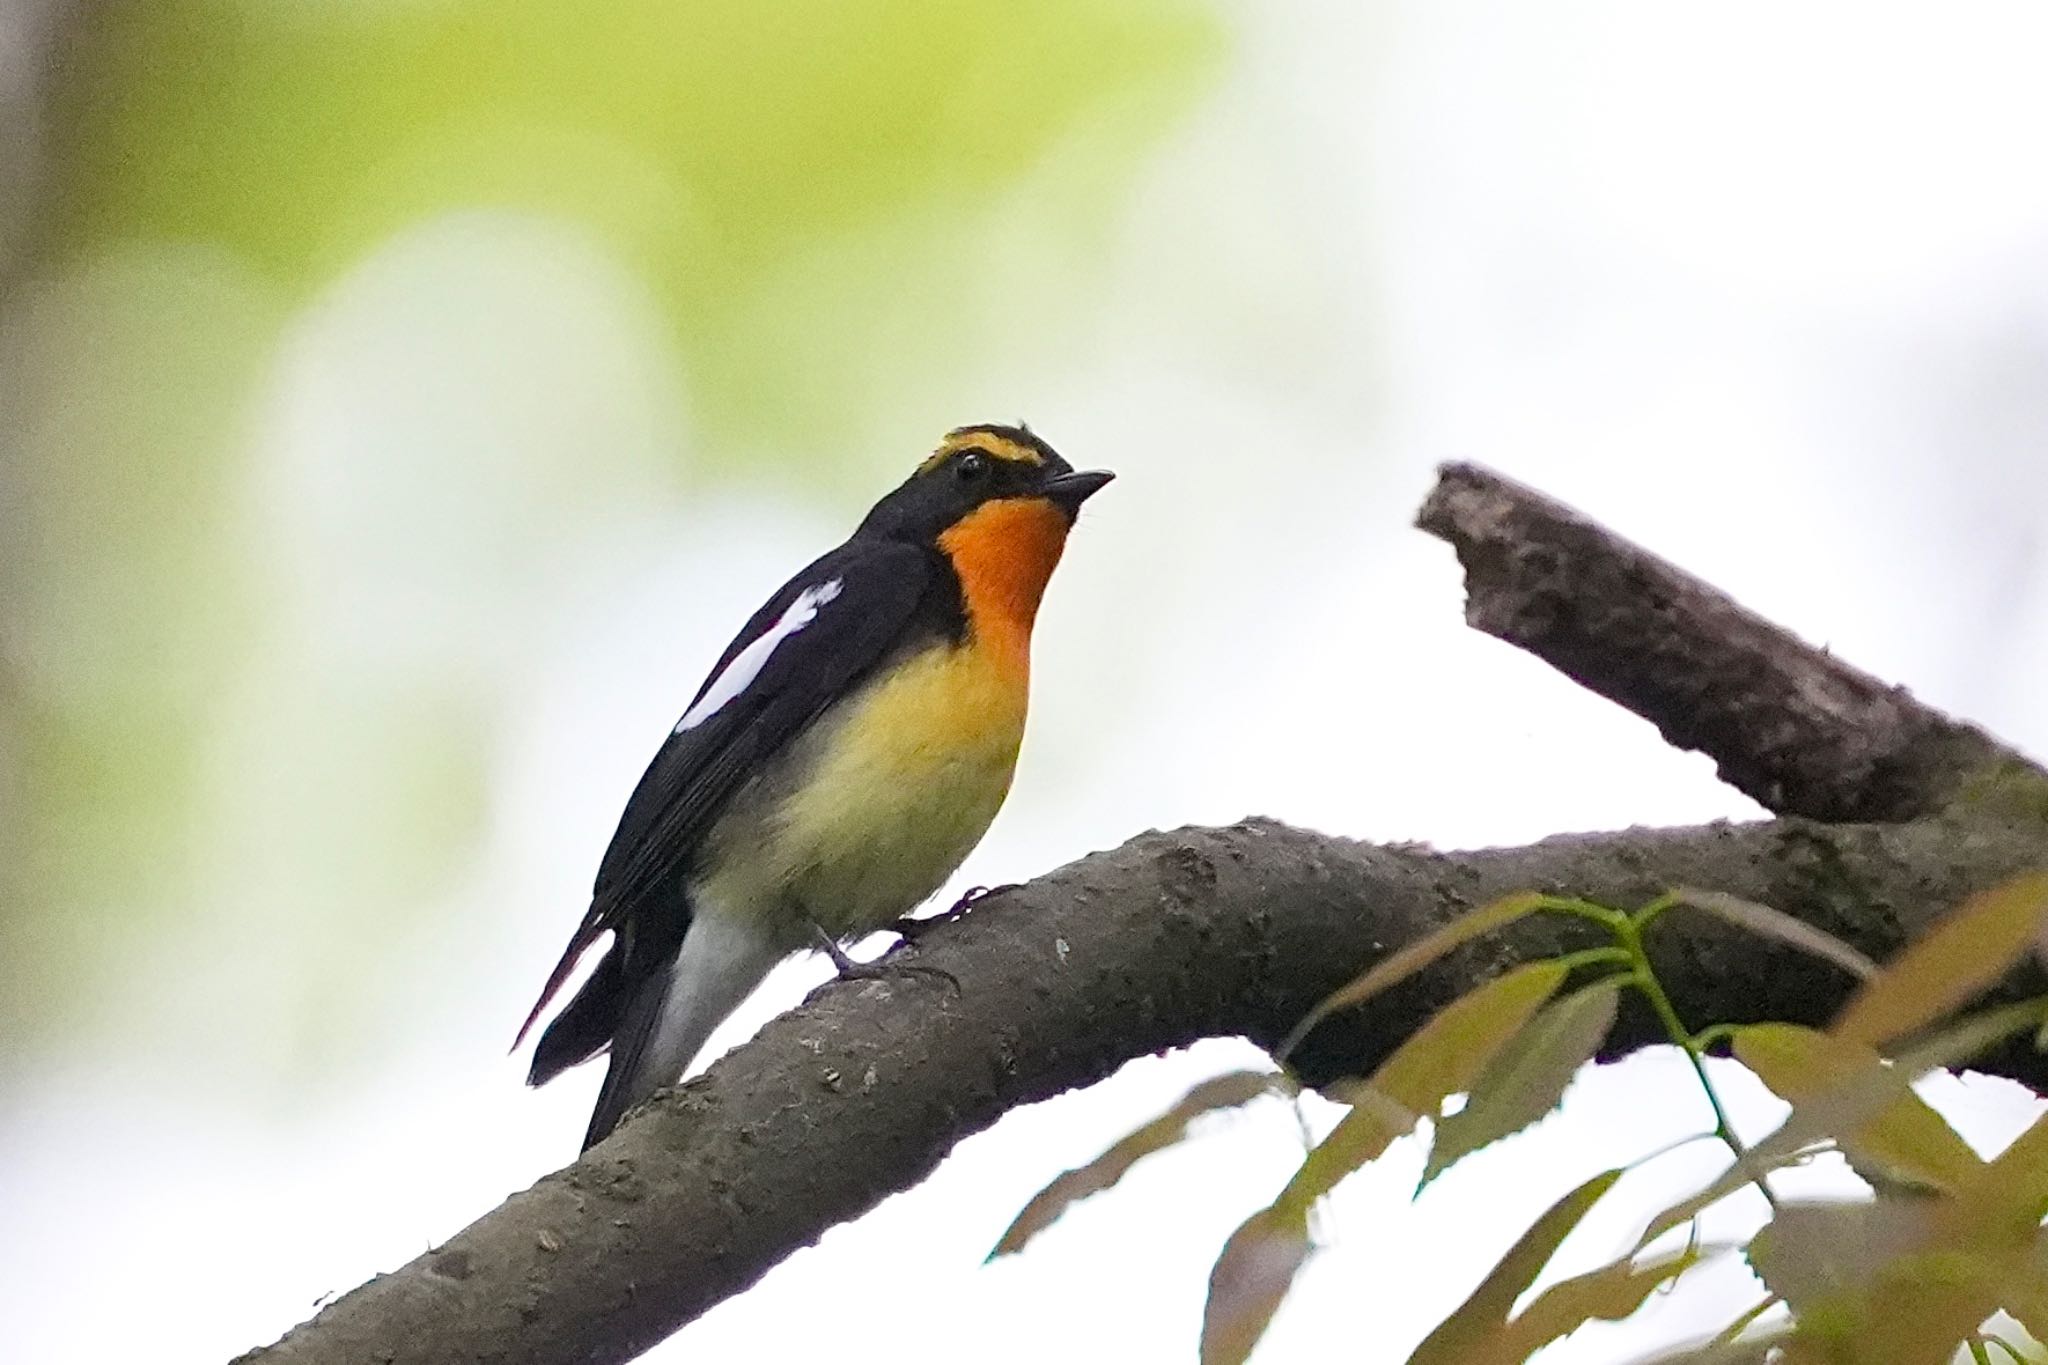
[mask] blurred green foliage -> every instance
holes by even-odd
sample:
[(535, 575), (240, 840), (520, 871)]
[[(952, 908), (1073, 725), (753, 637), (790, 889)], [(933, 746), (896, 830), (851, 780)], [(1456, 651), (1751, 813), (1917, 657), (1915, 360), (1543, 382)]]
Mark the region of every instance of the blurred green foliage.
[[(1189, 0), (813, 0), (773, 7), (662, 0), (311, 4), (280, 0), (178, 0), (108, 10), (110, 26), (72, 92), (76, 135), (63, 171), (60, 239), (76, 250), (135, 235), (222, 243), (294, 291), (314, 288), (389, 233), (438, 209), (487, 203), (556, 213), (594, 227), (655, 291), (682, 347), (707, 451), (829, 440), (871, 377), (861, 359), (871, 336), (889, 337), (908, 368), (940, 363), (955, 351), (954, 320), (923, 312), (893, 328), (891, 308), (930, 308), (926, 279), (945, 283), (991, 212), (1022, 215), (1047, 232), (1084, 230), (1105, 221), (1138, 156), (1214, 74), (1223, 37), (1213, 15)], [(1033, 177), (1056, 152), (1074, 150), (1055, 176)], [(835, 253), (827, 271), (801, 269), (820, 250)], [(791, 274), (806, 287), (794, 297), (775, 286)], [(839, 337), (836, 349), (804, 342), (817, 332)]]

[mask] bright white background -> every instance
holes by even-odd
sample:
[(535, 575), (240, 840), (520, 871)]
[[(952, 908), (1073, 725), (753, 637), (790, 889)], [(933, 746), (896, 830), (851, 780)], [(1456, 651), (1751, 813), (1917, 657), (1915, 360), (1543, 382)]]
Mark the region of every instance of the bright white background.
[[(1355, 837), (1469, 847), (1576, 829), (1756, 815), (1708, 766), (1528, 658), (1464, 630), (1450, 551), (1407, 527), (1437, 460), (1485, 460), (1579, 505), (1813, 639), (2036, 752), (2048, 752), (2040, 667), (2048, 658), (2048, 275), (2048, 12), (2035, 5), (1475, 3), (1241, 5), (1228, 80), (1146, 171), (1085, 314), (1057, 346), (996, 340), (971, 386), (932, 393), (867, 491), (891, 485), (947, 425), (1024, 416), (1076, 462), (1120, 472), (1079, 528), (1041, 623), (1033, 730), (1010, 805), (957, 884), (1017, 880), (1150, 827), (1264, 814)], [(261, 919), (228, 923), (131, 1001), (133, 1048), (121, 1063), (53, 1067), (0, 1122), (0, 1334), (21, 1361), (214, 1360), (276, 1335), (328, 1294), (406, 1260), (572, 1155), (597, 1076), (527, 1093), (504, 1045), (569, 930), (629, 784), (735, 625), (793, 566), (845, 535), (868, 493), (824, 515), (772, 496), (711, 495), (668, 472), (694, 438), (674, 366), (618, 264), (574, 231), (536, 219), (467, 214), (393, 240), (299, 318), (248, 436), (261, 454), (247, 499), (294, 626), (254, 685), (307, 701), (260, 724), (320, 728), (342, 663), (354, 689), (452, 677), (490, 718), (494, 771), (489, 838), (401, 952), (350, 944), (390, 1025), (328, 1044), (336, 1074), (311, 1104), (255, 1113), (189, 1067), (193, 1041), (243, 1024), (206, 1011), (208, 975), (240, 971)], [(1210, 1261), (1234, 1223), (1277, 1190), (1300, 1151), (1289, 1115), (1273, 1106), (1219, 1122), (1070, 1216), (1021, 1259), (983, 1268), (984, 1252), (1034, 1190), (1251, 1048), (1220, 1042), (1134, 1065), (1102, 1088), (1018, 1113), (963, 1145), (931, 1181), (803, 1252), (649, 1359), (1188, 1360)], [(1562, 1117), (1469, 1162), (1411, 1205), (1419, 1154), (1404, 1148), (1333, 1201), (1330, 1248), (1304, 1274), (1260, 1358), (1398, 1360), (1541, 1207), (1581, 1177), (1704, 1127), (1703, 1107), (1670, 1057), (1652, 1055), (1580, 1080)], [(1553, 1358), (1609, 1362), (1724, 1320), (1760, 1294), (1737, 1269), (1622, 1328), (1586, 1330)], [(242, 761), (274, 739), (253, 722), (217, 782), (241, 875), (283, 890), (302, 874)], [(1701, 1144), (1633, 1176), (1566, 1251), (1574, 1269), (1619, 1251), (1642, 1214), (1716, 1160)], [(1004, 234), (999, 204), (989, 214), (984, 322), (1031, 294), (1047, 257)], [(1974, 1080), (1934, 1088), (1974, 1138), (2002, 1142), (2035, 1108), (2013, 1088)], [(721, 1051), (824, 975), (812, 961), (784, 968), (713, 1043)], [(589, 452), (576, 488), (526, 481), (505, 452), (540, 442)], [(1776, 1109), (1733, 1072), (1739, 1123), (1763, 1132)], [(465, 505), (462, 535), (438, 536), (437, 498)]]

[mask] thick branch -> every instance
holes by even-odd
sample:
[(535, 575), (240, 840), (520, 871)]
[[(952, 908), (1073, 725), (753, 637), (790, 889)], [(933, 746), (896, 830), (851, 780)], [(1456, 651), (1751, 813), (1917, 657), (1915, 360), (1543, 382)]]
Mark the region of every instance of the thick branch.
[(1536, 654), (1575, 680), (1649, 720), (1676, 747), (1701, 750), (1717, 761), (1722, 778), (1774, 812), (1834, 822), (1914, 819), (1942, 808), (1970, 776), (2025, 761), (1971, 726), (1961, 724), (1745, 610), (1730, 598), (1558, 502), (1481, 467), (1451, 463), (1421, 510), (1417, 525), (1454, 545), (1467, 574), (1467, 623)]
[[(624, 1361), (762, 1275), (786, 1255), (925, 1176), (955, 1144), (1017, 1106), (1105, 1078), (1127, 1060), (1208, 1036), (1241, 1034), (1271, 1047), (1313, 1002), (1379, 956), (1462, 909), (1516, 889), (1543, 887), (1632, 905), (1675, 883), (1722, 888), (1796, 913), (1883, 958), (1968, 893), (2042, 860), (2039, 831), (1930, 821), (1890, 827), (1831, 828), (1788, 822), (1559, 838), (1526, 848), (1454, 855), (1360, 844), (1264, 823), (1145, 836), (989, 901), (963, 924), (931, 933), (918, 959), (958, 977), (960, 993), (922, 978), (829, 985), (689, 1084), (659, 1099), (582, 1160), (514, 1197), (443, 1246), (347, 1295), (249, 1362), (500, 1362)], [(1830, 969), (1702, 917), (1674, 911), (1657, 929), (1659, 967), (1691, 1019), (1823, 1021), (1849, 984)], [(1354, 1017), (1320, 1029), (1298, 1059), (1313, 1073), (1371, 1068), (1421, 1017), (1512, 960), (1559, 951), (1583, 929), (1541, 919), (1440, 963)], [(2048, 1083), (2043, 1058), (2023, 1049), (1990, 1065), (2040, 1088)], [(1659, 1040), (1653, 1020), (1623, 1017), (1612, 1046), (1622, 1053)]]

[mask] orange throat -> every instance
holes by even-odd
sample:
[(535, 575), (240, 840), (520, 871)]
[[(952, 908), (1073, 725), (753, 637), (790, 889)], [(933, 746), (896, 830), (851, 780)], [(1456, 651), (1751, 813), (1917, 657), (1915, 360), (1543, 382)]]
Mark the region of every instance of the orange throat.
[(1061, 556), (1069, 527), (1065, 514), (1047, 498), (1020, 498), (987, 502), (940, 535), (937, 543), (950, 559), (960, 581), (965, 607), (975, 636), (986, 645), (1003, 650), (1019, 668), (1028, 666), (1030, 632), (1047, 583)]

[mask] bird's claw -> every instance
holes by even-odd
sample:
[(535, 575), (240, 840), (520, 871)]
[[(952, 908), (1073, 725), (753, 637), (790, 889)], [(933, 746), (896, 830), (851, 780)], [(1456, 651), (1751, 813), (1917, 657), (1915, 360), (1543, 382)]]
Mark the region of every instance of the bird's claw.
[(978, 885), (967, 889), (947, 910), (925, 918), (901, 917), (884, 927), (896, 935), (914, 945), (923, 934), (938, 926), (955, 922), (963, 917), (982, 901), (1017, 888), (1021, 884), (1009, 883), (992, 887)]
[(884, 960), (862, 962), (851, 958), (828, 933), (814, 925), (814, 933), (819, 947), (832, 961), (840, 980), (882, 980), (905, 974), (935, 977), (949, 984), (957, 995), (961, 988), (956, 976), (940, 968), (915, 963), (895, 963)]

